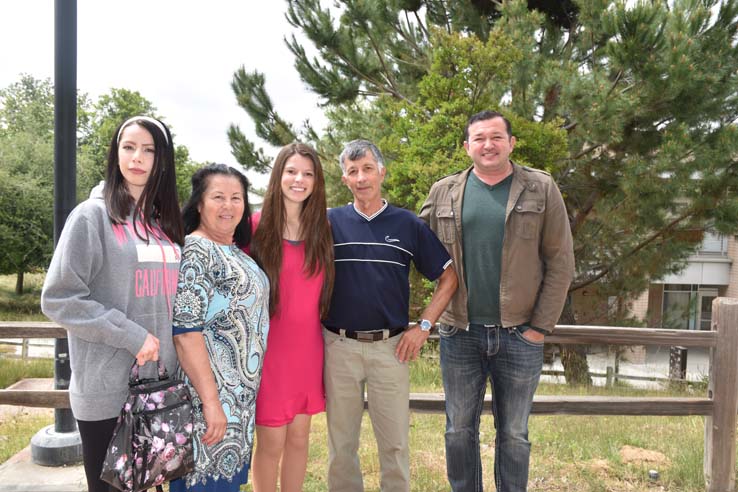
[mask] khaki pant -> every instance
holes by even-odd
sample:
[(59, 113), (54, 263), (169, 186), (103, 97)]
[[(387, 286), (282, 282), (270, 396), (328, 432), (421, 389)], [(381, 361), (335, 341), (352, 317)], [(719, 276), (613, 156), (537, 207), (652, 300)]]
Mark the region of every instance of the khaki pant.
[(330, 492), (363, 492), (363, 484), (358, 455), (361, 422), (364, 405), (364, 391), (366, 387), (369, 405), (368, 410), (378, 447), (381, 476), (381, 491), (386, 492), (409, 492), (409, 452), (408, 443), (409, 421), (409, 364), (397, 362), (394, 351), (402, 335), (397, 335), (387, 340), (368, 343), (342, 337), (324, 329), (325, 351), (324, 379), (325, 383), (329, 449), (328, 486)]

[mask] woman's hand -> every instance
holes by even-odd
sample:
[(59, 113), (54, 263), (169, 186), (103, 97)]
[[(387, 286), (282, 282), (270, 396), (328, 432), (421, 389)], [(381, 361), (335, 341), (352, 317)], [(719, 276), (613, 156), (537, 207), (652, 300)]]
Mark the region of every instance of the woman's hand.
[(226, 432), (227, 420), (222, 405), (202, 333), (197, 330), (174, 335), (174, 343), (180, 364), (182, 368), (194, 387), (202, 402), (202, 410), (205, 421), (206, 429), (201, 438), (202, 443), (209, 446), (215, 445), (222, 440)]
[(139, 366), (143, 366), (147, 361), (158, 361), (159, 355), (159, 340), (149, 333), (146, 338), (144, 344), (136, 355), (136, 359)]
[(202, 443), (209, 446), (216, 444), (222, 440), (225, 434), (227, 422), (227, 420), (221, 404), (219, 400), (217, 400), (212, 403), (203, 403), (203, 413), (206, 424), (206, 430), (201, 439)]

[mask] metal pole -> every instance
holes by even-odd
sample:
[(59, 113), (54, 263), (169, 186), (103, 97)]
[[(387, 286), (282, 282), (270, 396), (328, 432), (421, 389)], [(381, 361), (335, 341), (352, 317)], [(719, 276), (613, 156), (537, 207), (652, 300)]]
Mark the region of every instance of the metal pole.
[[(55, 0), (55, 134), (54, 243), (57, 243), (67, 217), (76, 204), (76, 116), (77, 99), (76, 94), (77, 48), (77, 0)], [(81, 442), (74, 417), (70, 409), (55, 409), (55, 424), (39, 431), (31, 440), (32, 459), (34, 463), (49, 466), (60, 466), (81, 461)], [(68, 389), (71, 376), (71, 370), (69, 362), (68, 340), (64, 338), (55, 340), (55, 370), (54, 385), (55, 389)]]
[[(76, 204), (76, 166), (77, 94), (76, 78), (77, 66), (77, 0), (55, 0), (55, 170), (54, 243), (57, 244), (67, 217)], [(68, 389), (71, 373), (68, 355), (68, 339), (57, 339), (55, 343), (55, 389)], [(55, 414), (55, 431), (60, 432), (73, 432), (78, 430), (70, 409), (56, 409)]]

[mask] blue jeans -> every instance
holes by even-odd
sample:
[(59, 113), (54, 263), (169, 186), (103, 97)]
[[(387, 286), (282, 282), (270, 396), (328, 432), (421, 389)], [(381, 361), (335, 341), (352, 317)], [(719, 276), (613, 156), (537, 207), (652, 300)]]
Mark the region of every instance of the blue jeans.
[(482, 470), (479, 444), (479, 427), (487, 381), (491, 381), (493, 402), (492, 406), (496, 428), (494, 473), (497, 492), (522, 492), (527, 490), (530, 450), (528, 438), (528, 418), (531, 410), (533, 397), (539, 382), (543, 361), (543, 344), (527, 341), (517, 328), (502, 328), (471, 324), (468, 331), (441, 324), (440, 360), (446, 400), (446, 430), (445, 434), (447, 475), (453, 492), (479, 492), (483, 491)]

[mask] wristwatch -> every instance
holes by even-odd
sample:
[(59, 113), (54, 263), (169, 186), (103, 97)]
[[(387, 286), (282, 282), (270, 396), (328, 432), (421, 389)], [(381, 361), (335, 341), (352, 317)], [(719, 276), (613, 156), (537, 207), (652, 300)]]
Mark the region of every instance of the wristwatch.
[(425, 319), (421, 319), (419, 323), (420, 329), (424, 332), (429, 332), (433, 326), (429, 320)]

